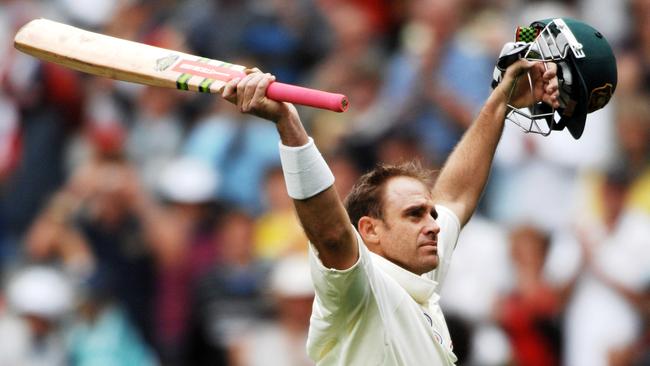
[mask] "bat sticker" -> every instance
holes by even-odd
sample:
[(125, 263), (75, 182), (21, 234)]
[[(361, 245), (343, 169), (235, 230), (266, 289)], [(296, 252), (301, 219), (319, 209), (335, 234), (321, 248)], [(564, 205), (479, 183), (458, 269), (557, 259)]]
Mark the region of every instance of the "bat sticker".
[(160, 72), (165, 70), (175, 63), (178, 60), (179, 56), (175, 54), (171, 54), (167, 56), (156, 60), (156, 63), (155, 70)]
[(197, 61), (183, 59), (174, 66), (172, 70), (175, 71), (201, 77), (227, 81), (237, 76), (241, 76), (241, 72), (230, 69), (226, 67), (218, 66)]

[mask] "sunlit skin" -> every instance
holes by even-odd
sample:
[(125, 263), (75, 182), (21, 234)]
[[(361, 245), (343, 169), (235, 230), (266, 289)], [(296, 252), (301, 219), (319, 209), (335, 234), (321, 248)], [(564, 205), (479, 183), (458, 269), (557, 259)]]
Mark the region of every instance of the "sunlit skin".
[(436, 268), (439, 262), (437, 242), (440, 228), (436, 221), (437, 215), (431, 193), (427, 186), (418, 180), (410, 177), (394, 177), (387, 181), (384, 190), (383, 220), (366, 216), (362, 217), (359, 221), (359, 232), (370, 250), (398, 265), (418, 275), (428, 272)]

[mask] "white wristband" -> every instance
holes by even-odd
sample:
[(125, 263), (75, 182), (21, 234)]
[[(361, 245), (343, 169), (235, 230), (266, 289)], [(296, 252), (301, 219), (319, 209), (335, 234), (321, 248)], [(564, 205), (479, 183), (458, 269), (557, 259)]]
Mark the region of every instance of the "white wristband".
[(281, 162), (284, 174), (288, 194), (291, 198), (300, 200), (312, 197), (333, 185), (335, 179), (333, 174), (315, 145), (313, 139), (309, 136), (309, 142), (302, 146), (295, 147), (285, 146), (280, 141), (279, 146)]

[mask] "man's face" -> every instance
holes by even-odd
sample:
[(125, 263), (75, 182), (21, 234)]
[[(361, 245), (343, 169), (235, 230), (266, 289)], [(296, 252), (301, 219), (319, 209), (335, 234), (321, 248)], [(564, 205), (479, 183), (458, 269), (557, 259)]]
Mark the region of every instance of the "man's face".
[(384, 194), (383, 220), (377, 220), (378, 226), (379, 245), (376, 251), (385, 258), (418, 275), (435, 269), (439, 262), (437, 241), (440, 228), (436, 221), (437, 215), (430, 191), (423, 183), (416, 179), (408, 177), (395, 177), (387, 181)]

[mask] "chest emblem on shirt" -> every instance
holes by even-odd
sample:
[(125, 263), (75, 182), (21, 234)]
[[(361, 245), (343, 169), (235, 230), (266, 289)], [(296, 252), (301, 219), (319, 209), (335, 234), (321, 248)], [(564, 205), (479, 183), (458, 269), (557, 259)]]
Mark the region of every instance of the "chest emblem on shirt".
[[(443, 345), (443, 339), (442, 337), (436, 330), (432, 329), (434, 338), (440, 345)], [(433, 328), (433, 321), (430, 315), (424, 312), (423, 313), (423, 314), (425, 317), (430, 326)]]
[(436, 331), (435, 330), (433, 331), (434, 335), (434, 339), (441, 345), (443, 345), (443, 339), (441, 335)]
[(431, 327), (433, 326), (433, 322), (431, 317), (426, 313), (423, 312), (423, 314), (425, 317), (427, 321)]

